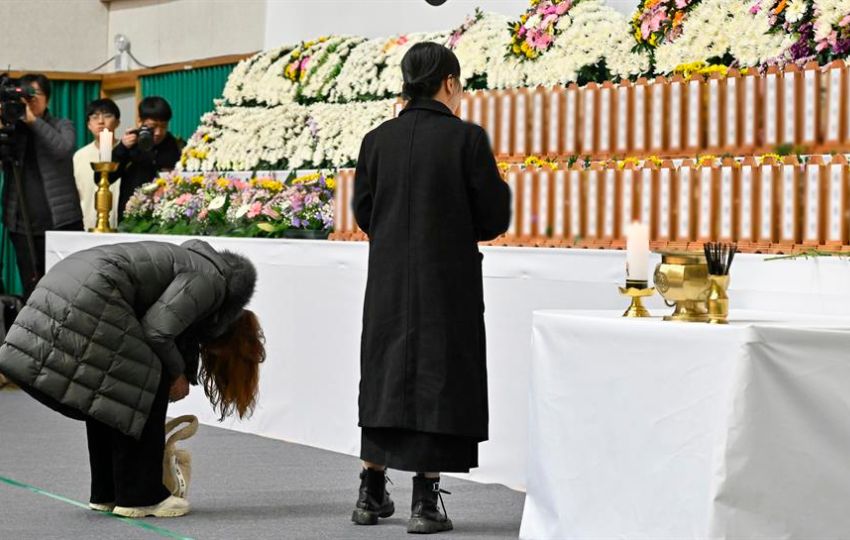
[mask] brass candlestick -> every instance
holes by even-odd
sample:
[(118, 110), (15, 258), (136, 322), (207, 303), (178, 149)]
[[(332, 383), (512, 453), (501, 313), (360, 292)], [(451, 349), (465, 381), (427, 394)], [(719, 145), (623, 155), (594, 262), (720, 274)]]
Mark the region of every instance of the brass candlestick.
[(89, 232), (104, 233), (116, 232), (110, 225), (110, 214), (112, 207), (112, 194), (110, 188), (109, 177), (109, 173), (117, 171), (118, 163), (114, 162), (92, 162), (91, 165), (94, 171), (100, 173), (100, 178), (96, 195), (95, 205), (97, 212), (97, 219), (96, 226)]
[(631, 302), (627, 310), (624, 312), (623, 317), (634, 318), (643, 318), (651, 316), (650, 312), (642, 305), (642, 298), (653, 296), (655, 289), (651, 287), (647, 287), (647, 281), (639, 281), (627, 280), (626, 287), (619, 287), (620, 294), (631, 298)]

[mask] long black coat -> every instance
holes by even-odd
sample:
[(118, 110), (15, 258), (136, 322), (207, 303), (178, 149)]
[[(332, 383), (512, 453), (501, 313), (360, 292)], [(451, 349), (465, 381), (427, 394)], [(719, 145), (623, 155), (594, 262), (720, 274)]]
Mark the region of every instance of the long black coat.
[(393, 427), (432, 433), (459, 435), (484, 440), (488, 437), (487, 385), (481, 261), (477, 241), (493, 239), (508, 229), (510, 214), (510, 190), (500, 176), (485, 131), (480, 127), (460, 120), (438, 101), (423, 100), (410, 103), (398, 118), (386, 122), (364, 137), (356, 170), (353, 206), (357, 223), (371, 238), (361, 346), (360, 425), (364, 427)]

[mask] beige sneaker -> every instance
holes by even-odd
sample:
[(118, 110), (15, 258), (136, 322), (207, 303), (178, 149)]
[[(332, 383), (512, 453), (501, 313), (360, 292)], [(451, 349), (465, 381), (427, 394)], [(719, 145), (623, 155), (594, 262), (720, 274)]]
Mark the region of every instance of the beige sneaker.
[(89, 509), (99, 512), (112, 512), (115, 507), (115, 503), (107, 503), (103, 504), (93, 503), (89, 503)]
[(132, 518), (155, 517), (176, 517), (183, 516), (189, 513), (190, 509), (189, 503), (186, 499), (173, 496), (169, 496), (167, 499), (156, 505), (144, 507), (126, 507), (116, 506), (112, 512), (116, 515)]

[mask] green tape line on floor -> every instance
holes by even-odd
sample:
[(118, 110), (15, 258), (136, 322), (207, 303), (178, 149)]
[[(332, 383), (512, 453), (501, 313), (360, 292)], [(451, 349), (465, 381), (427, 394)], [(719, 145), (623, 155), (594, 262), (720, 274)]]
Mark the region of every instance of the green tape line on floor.
[[(0, 482), (4, 483), (11, 486), (27, 490), (37, 494), (46, 496), (62, 502), (88, 510), (89, 510), (88, 504), (82, 503), (41, 489), (34, 486), (1, 476), (0, 477)], [(182, 540), (194, 540), (189, 537), (174, 532), (167, 529), (161, 528), (139, 520), (123, 517), (108, 513), (104, 513), (104, 515), (112, 517), (125, 523), (157, 534), (164, 537)]]

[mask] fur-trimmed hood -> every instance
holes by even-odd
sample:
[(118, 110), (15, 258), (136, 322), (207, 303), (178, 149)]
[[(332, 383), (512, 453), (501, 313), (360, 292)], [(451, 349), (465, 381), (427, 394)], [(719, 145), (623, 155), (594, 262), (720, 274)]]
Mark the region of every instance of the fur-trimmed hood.
[(217, 251), (204, 241), (198, 240), (190, 240), (181, 246), (203, 256), (212, 262), (221, 273), (226, 282), (227, 286), (225, 299), (212, 316), (199, 329), (202, 341), (208, 341), (216, 338), (224, 334), (230, 326), (241, 314), (246, 305), (250, 302), (255, 290), (257, 274), (253, 263), (246, 257), (237, 253), (226, 250)]

